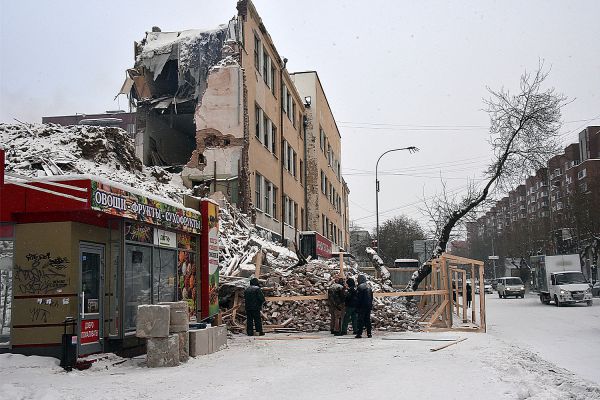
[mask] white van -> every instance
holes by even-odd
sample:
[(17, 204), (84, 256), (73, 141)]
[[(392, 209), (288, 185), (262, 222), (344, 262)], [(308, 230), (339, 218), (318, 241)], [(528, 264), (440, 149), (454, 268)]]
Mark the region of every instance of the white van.
[(521, 278), (517, 277), (503, 277), (498, 279), (497, 290), (499, 298), (507, 298), (508, 296), (512, 296), (524, 298), (525, 289)]

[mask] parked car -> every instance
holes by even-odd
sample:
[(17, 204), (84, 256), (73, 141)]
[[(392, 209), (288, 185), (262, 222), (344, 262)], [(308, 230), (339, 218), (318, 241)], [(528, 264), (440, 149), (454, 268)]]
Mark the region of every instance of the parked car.
[(524, 298), (525, 289), (521, 278), (517, 277), (503, 277), (498, 279), (498, 283), (497, 288), (499, 298), (507, 298), (508, 296), (512, 296)]
[(597, 281), (592, 287), (592, 296), (595, 297), (600, 297), (600, 281)]
[[(484, 293), (493, 293), (493, 289), (491, 283), (484, 281)], [(476, 283), (475, 292), (477, 294), (479, 294), (480, 288), (478, 282)]]

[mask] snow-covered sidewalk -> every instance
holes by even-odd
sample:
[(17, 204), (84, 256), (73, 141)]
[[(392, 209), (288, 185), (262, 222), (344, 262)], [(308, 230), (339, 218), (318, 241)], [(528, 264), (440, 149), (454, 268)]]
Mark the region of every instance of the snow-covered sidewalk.
[[(600, 387), (529, 352), (488, 334), (460, 333), (399, 333), (383, 335), (378, 333), (371, 339), (336, 338), (321, 332), (311, 339), (265, 340), (236, 336), (229, 341), (229, 348), (220, 352), (190, 360), (187, 364), (175, 368), (149, 369), (143, 365), (143, 358), (130, 360), (114, 365), (122, 360), (113, 355), (96, 363), (88, 370), (65, 373), (54, 359), (13, 355), (0, 355), (0, 398), (5, 399), (127, 399), (132, 398), (155, 399), (196, 399), (200, 397), (232, 399), (346, 399), (350, 396), (377, 399), (413, 398), (418, 399), (600, 399)], [(429, 350), (449, 342), (417, 340), (388, 340), (394, 338), (445, 339), (467, 337), (465, 341), (436, 352)], [(282, 338), (286, 335), (266, 335), (265, 339)]]

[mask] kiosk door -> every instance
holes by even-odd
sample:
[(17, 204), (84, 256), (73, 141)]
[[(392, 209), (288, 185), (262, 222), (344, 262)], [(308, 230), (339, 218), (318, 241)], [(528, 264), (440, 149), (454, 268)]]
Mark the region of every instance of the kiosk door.
[(103, 322), (102, 318), (103, 288), (104, 247), (100, 245), (90, 244), (80, 244), (80, 269), (81, 282), (79, 295), (80, 299), (79, 306), (79, 343), (78, 354), (81, 356), (102, 351), (102, 334), (101, 336)]

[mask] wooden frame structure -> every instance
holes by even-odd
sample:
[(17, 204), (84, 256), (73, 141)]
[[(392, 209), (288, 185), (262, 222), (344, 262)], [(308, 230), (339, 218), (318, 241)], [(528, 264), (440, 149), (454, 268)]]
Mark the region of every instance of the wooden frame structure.
[[(486, 332), (484, 277), (484, 262), (444, 253), (437, 259), (432, 260), (432, 270), (424, 282), (425, 291), (415, 293), (429, 294), (427, 292), (435, 291), (441, 293), (422, 297), (419, 306), (422, 315), (420, 319), (426, 330), (449, 330)], [(468, 310), (466, 284), (469, 275), (473, 286), (471, 292), (472, 305), (470, 314)], [(475, 298), (475, 281), (479, 287), (479, 299)]]
[[(445, 330), (479, 332), (486, 332), (485, 292), (484, 287), (484, 262), (444, 253), (437, 259), (432, 260), (432, 271), (423, 282), (424, 289), (411, 292), (379, 292), (373, 293), (373, 297), (412, 297), (419, 296), (420, 322), (426, 331)], [(327, 300), (327, 294), (319, 294), (315, 295), (281, 296), (269, 296), (264, 299), (269, 302), (290, 301)], [(466, 298), (467, 300), (466, 282), (469, 275), (472, 283), (478, 282), (479, 288), (479, 300), (475, 296), (475, 286), (472, 284), (472, 306), (469, 313)], [(232, 312), (234, 318), (239, 305), (236, 293), (234, 307), (226, 313)], [(340, 275), (344, 276), (343, 258), (340, 254)], [(267, 329), (280, 327), (265, 325)], [(281, 326), (285, 329), (288, 321)], [(261, 274), (258, 267), (257, 275)]]

